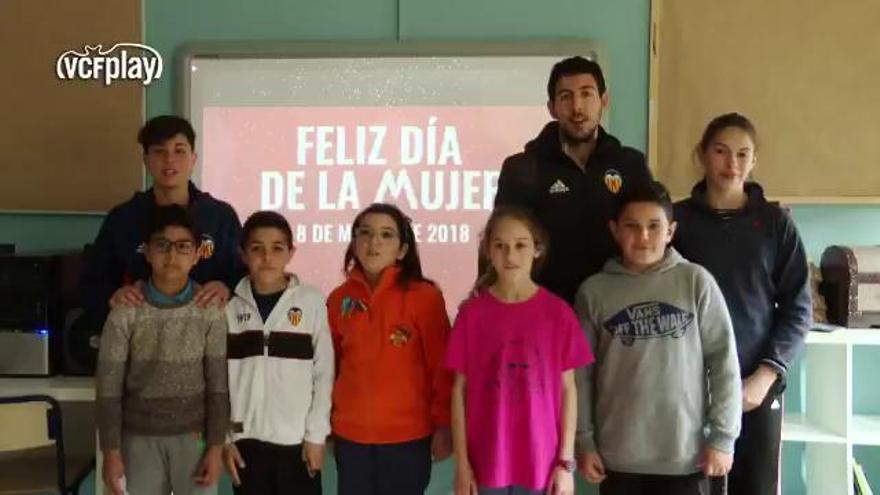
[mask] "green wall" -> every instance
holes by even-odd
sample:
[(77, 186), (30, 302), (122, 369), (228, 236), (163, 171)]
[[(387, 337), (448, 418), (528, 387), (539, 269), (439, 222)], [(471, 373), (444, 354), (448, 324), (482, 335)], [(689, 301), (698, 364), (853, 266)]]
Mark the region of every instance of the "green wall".
[[(643, 148), (647, 139), (647, 53), (649, 14), (649, 0), (621, 0), (613, 2), (596, 0), (551, 0), (544, 2), (525, 0), (449, 0), (442, 2), (430, 0), (401, 0), (399, 10), (397, 2), (390, 0), (326, 0), (319, 2), (298, 1), (258, 0), (246, 2), (196, 0), (177, 2), (166, 0), (148, 0), (146, 4), (146, 43), (161, 52), (167, 62), (181, 44), (194, 41), (249, 40), (343, 40), (474, 39), (584, 38), (603, 40), (608, 50), (608, 69), (612, 100), (609, 126), (626, 143)], [(173, 72), (147, 90), (147, 115), (151, 116), (174, 111)]]
[(26, 252), (54, 250), (71, 250), (81, 248), (84, 244), (92, 241), (97, 233), (103, 216), (99, 215), (0, 213), (0, 244), (16, 244), (16, 252)]

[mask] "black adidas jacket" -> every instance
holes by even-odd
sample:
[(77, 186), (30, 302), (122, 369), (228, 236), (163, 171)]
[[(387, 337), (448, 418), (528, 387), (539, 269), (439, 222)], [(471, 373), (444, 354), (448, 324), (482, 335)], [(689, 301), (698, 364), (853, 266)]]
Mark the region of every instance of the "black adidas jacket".
[(495, 205), (518, 205), (530, 209), (542, 223), (550, 238), (550, 246), (547, 262), (538, 278), (539, 283), (571, 303), (580, 284), (589, 276), (599, 271), (607, 259), (618, 251), (607, 226), (610, 217), (615, 195), (635, 182), (650, 180), (651, 174), (646, 165), (644, 155), (637, 150), (621, 145), (617, 139), (599, 128), (596, 147), (583, 170), (563, 152), (559, 136), (558, 123), (554, 121), (547, 124), (535, 139), (526, 144), (524, 152), (506, 158), (499, 177)]

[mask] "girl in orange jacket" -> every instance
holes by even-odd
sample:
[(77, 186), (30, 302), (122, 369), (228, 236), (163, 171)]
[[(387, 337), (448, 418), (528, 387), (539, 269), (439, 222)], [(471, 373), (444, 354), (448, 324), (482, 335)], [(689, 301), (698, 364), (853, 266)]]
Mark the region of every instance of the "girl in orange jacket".
[(327, 300), (329, 321), (337, 359), (331, 420), (334, 436), (340, 495), (422, 495), (430, 479), (431, 459), (442, 460), (451, 454), (451, 437), (449, 431), (451, 376), (442, 366), (450, 325), (441, 291), (422, 274), (414, 233), (409, 220), (396, 206), (374, 203), (356, 216), (344, 264), (347, 280), (332, 292)]

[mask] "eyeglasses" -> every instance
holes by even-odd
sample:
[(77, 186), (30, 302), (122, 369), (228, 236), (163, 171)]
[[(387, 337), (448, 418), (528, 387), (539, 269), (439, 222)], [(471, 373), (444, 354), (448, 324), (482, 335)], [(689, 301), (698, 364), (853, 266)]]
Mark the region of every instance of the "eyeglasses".
[(367, 227), (360, 227), (355, 232), (355, 236), (358, 241), (369, 241), (376, 237), (383, 242), (389, 242), (399, 237), (399, 235), (396, 231), (388, 230), (383, 230), (375, 231)]
[(196, 246), (194, 240), (180, 240), (174, 241), (163, 238), (151, 240), (149, 244), (151, 248), (163, 254), (167, 254), (171, 252), (172, 248), (177, 254), (187, 255), (190, 254), (194, 251)]

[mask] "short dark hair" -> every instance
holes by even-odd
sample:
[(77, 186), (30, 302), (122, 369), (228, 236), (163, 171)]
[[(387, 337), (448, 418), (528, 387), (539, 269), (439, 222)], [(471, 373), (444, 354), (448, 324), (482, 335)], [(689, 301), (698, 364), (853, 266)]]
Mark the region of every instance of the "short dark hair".
[(144, 242), (149, 242), (152, 237), (166, 228), (172, 226), (181, 227), (189, 231), (192, 235), (194, 240), (199, 241), (200, 233), (192, 217), (187, 209), (181, 205), (173, 204), (171, 205), (157, 206), (148, 220), (145, 225), (142, 233)]
[(632, 203), (639, 203), (643, 202), (656, 204), (662, 208), (669, 222), (674, 221), (673, 204), (670, 195), (666, 187), (661, 182), (653, 181), (641, 182), (635, 183), (624, 189), (616, 199), (614, 206), (612, 219), (617, 222), (628, 205)]
[(280, 230), (286, 237), (288, 247), (293, 247), (293, 237), (290, 225), (284, 216), (274, 211), (263, 210), (255, 212), (248, 217), (243, 226), (243, 230), (241, 240), (241, 246), (243, 250), (249, 241), (251, 236), (255, 230), (262, 228), (272, 228)]
[(150, 146), (161, 144), (179, 134), (183, 134), (186, 138), (193, 150), (195, 149), (195, 132), (189, 121), (181, 117), (172, 115), (161, 115), (148, 120), (140, 130), (138, 134), (138, 142), (142, 145), (143, 151), (146, 155)]
[(382, 214), (387, 215), (393, 219), (398, 230), (401, 244), (408, 244), (408, 249), (399, 263), (401, 269), (398, 275), (397, 281), (398, 286), (404, 289), (408, 288), (410, 282), (422, 281), (434, 284), (431, 280), (426, 278), (423, 274), (415, 236), (411, 221), (397, 206), (387, 203), (374, 203), (358, 213), (351, 227), (351, 238), (344, 257), (344, 273), (349, 274), (352, 269), (361, 266), (355, 254), (356, 233), (367, 214)]
[(606, 84), (601, 67), (597, 62), (580, 56), (574, 56), (557, 62), (553, 67), (550, 74), (547, 86), (548, 100), (553, 101), (555, 97), (557, 82), (564, 76), (569, 76), (581, 74), (589, 74), (593, 76), (596, 81), (600, 95), (604, 95), (606, 90)]

